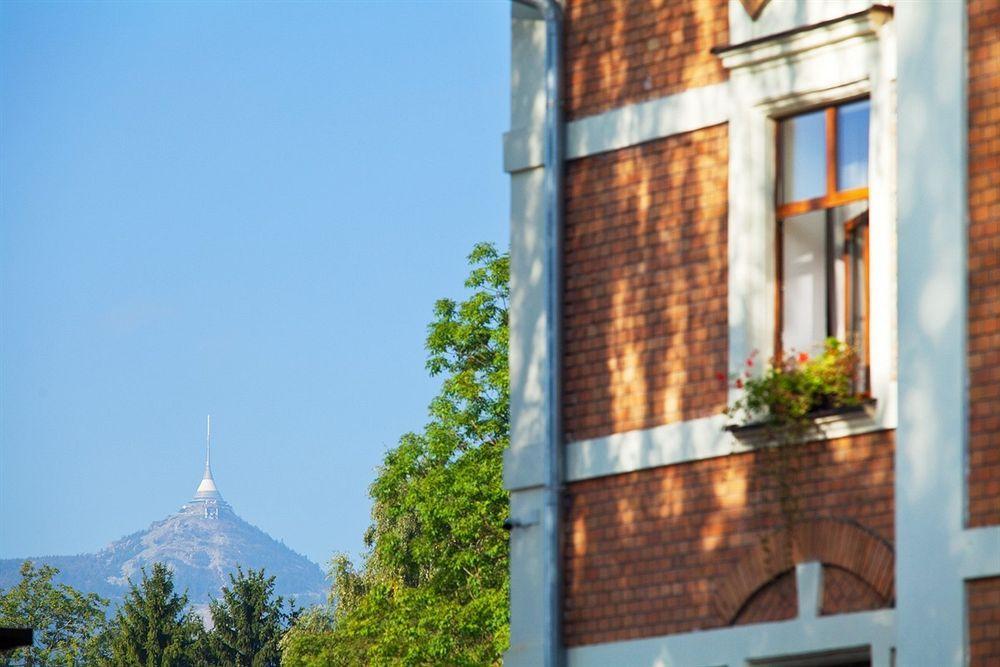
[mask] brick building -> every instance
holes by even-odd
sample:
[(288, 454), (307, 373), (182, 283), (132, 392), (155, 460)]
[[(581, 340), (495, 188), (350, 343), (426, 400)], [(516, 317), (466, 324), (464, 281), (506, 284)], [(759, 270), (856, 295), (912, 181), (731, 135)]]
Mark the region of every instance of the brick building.
[[(560, 10), (540, 0), (514, 5), (512, 13), (512, 128), (504, 140), (504, 168), (510, 173), (512, 223), (511, 396), (512, 439), (505, 461), (505, 483), (511, 494), (511, 646), (505, 662), (518, 665), (1000, 665), (1000, 0), (875, 3), (858, 0), (563, 0)], [(811, 350), (830, 334), (855, 345), (864, 371), (855, 378), (864, 409), (830, 411), (812, 421), (811, 436), (784, 447), (792, 463), (776, 476), (760, 429), (728, 429), (723, 411), (741, 392), (718, 378), (786, 349)], [(784, 496), (795, 498), (795, 521), (781, 510)]]

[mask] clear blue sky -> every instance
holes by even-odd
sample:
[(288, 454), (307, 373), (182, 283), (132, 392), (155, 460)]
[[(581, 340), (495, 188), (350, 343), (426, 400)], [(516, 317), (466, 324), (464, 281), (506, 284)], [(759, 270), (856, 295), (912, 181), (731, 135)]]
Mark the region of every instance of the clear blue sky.
[(205, 414), (213, 414), (213, 469), (221, 491), (243, 517), (323, 565), (335, 551), (359, 552), (370, 509), (367, 490), (382, 455), (404, 432), (421, 428), (437, 383), (425, 375), (423, 342), (435, 298), (461, 294), (468, 251), (480, 239), (507, 245), (508, 190), (501, 166), (501, 134), (508, 126), (509, 2), (221, 3), (0, 3), (0, 524), (0, 557), (91, 552), (174, 511), (193, 494), (202, 473)]

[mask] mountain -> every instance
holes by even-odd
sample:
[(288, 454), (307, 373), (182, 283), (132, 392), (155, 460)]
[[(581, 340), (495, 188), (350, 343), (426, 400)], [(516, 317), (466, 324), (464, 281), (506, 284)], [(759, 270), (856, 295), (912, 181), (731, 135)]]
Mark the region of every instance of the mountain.
[[(187, 590), (190, 603), (203, 615), (211, 598), (221, 596), (221, 586), (229, 583), (228, 574), (236, 570), (237, 565), (247, 568), (264, 568), (267, 575), (276, 576), (275, 589), (278, 594), (295, 600), (300, 607), (324, 602), (328, 586), (319, 566), (239, 517), (219, 493), (212, 476), (210, 460), (206, 458), (205, 472), (194, 498), (182, 506), (178, 512), (152, 524), (146, 529), (121, 538), (94, 554), (30, 558), (37, 564), (49, 564), (61, 570), (55, 580), (86, 592), (93, 592), (119, 603), (129, 590), (129, 580), (139, 583), (143, 566), (148, 571), (154, 562), (163, 562), (173, 570), (177, 590)], [(8, 588), (19, 581), (19, 568), (24, 559), (0, 559), (0, 588)]]

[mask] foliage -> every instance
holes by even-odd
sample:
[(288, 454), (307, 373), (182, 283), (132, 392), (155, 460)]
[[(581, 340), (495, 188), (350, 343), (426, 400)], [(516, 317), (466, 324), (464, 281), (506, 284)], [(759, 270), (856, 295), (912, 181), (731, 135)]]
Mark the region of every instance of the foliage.
[(110, 633), (110, 662), (115, 665), (132, 665), (146, 667), (163, 667), (201, 663), (199, 640), (205, 635), (200, 619), (191, 612), (186, 611), (188, 600), (186, 594), (175, 594), (172, 572), (163, 563), (153, 563), (151, 575), (142, 570), (142, 581), (138, 586), (130, 582), (131, 589), (112, 622)]
[(105, 621), (104, 609), (109, 602), (92, 593), (84, 594), (65, 584), (56, 585), (52, 581), (59, 569), (46, 565), (37, 567), (28, 559), (20, 567), (21, 582), (5, 591), (0, 591), (0, 627), (30, 627), (34, 629), (34, 642), (32, 646), (0, 655), (0, 664), (51, 665), (73, 665), (83, 661), (93, 640), (99, 633)]
[(854, 348), (832, 337), (825, 340), (823, 354), (811, 359), (805, 352), (793, 353), (772, 361), (758, 377), (750, 373), (754, 362), (754, 355), (747, 359), (745, 371), (733, 381), (735, 388), (744, 390), (742, 396), (723, 412), (741, 425), (761, 423), (774, 430), (797, 433), (806, 427), (812, 413), (821, 410), (853, 406), (860, 403), (853, 384), (857, 368), (857, 357)]
[(285, 613), (283, 597), (274, 595), (275, 576), (266, 577), (263, 569), (243, 571), (239, 566), (236, 574), (229, 573), (230, 585), (223, 587), (221, 600), (214, 600), (209, 604), (214, 628), (209, 635), (209, 645), (214, 664), (238, 667), (277, 667), (280, 663), (280, 650), (279, 643), (293, 610)]
[(302, 612), (295, 621), (293, 628), (284, 635), (280, 643), (282, 665), (294, 665), (304, 667), (322, 667), (338, 664), (336, 659), (338, 642), (333, 633), (334, 625), (334, 615), (330, 607), (316, 606)]
[(813, 427), (812, 418), (816, 412), (859, 405), (860, 400), (854, 385), (858, 364), (855, 348), (834, 338), (828, 338), (820, 355), (812, 359), (806, 352), (791, 353), (781, 358), (772, 359), (759, 376), (752, 373), (755, 354), (748, 358), (742, 373), (734, 379), (733, 386), (744, 392), (724, 413), (739, 426), (759, 425), (766, 429), (763, 455), (760, 460), (764, 471), (773, 481), (776, 498), (786, 529), (790, 531), (799, 520), (801, 509), (794, 482), (801, 472), (801, 460), (784, 446), (804, 439)]
[(465, 286), (472, 292), (463, 302), (443, 298), (436, 303), (426, 343), (429, 373), (443, 377), (441, 390), (429, 407), (431, 419), (422, 432), (403, 435), (396, 448), (387, 453), (370, 490), (373, 502), (372, 524), (364, 537), (368, 550), (360, 569), (342, 555), (332, 562), (334, 611), (327, 630), (313, 617), (292, 629), (285, 641), (284, 665), (429, 664), (498, 664), (508, 641), (508, 546), (502, 524), (507, 512), (507, 496), (502, 487), (502, 453), (508, 444), (509, 396), (507, 315), (509, 258), (488, 244), (477, 245), (468, 259), (473, 268)]

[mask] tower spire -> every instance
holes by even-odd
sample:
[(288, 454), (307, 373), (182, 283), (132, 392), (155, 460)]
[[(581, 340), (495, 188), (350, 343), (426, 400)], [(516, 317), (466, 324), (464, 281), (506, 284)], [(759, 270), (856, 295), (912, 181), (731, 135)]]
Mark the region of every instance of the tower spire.
[(206, 422), (206, 452), (205, 467), (202, 481), (199, 485), (195, 495), (195, 501), (222, 501), (222, 497), (217, 488), (212, 475), (210, 455), (211, 451), (211, 420), (209, 415)]
[(210, 413), (207, 417), (206, 442), (206, 459), (204, 477), (206, 479), (211, 479), (212, 477), (210, 463), (211, 433), (211, 420)]

